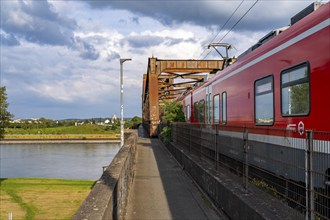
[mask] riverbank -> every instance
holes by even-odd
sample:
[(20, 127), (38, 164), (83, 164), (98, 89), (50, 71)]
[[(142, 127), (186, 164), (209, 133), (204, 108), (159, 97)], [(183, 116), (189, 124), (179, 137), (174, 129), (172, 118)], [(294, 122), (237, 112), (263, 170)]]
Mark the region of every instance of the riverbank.
[(112, 143), (120, 143), (120, 139), (4, 139), (0, 141), (0, 144), (57, 144), (55, 143), (62, 144), (78, 144), (91, 143), (95, 144)]
[[(63, 144), (67, 144), (78, 143), (76, 144), (91, 143), (99, 144), (108, 143), (120, 143), (120, 134), (106, 134), (108, 135), (100, 134), (69, 134), (63, 135), (65, 134), (57, 135), (27, 135), (18, 134), (14, 135), (6, 135), (5, 138), (0, 140), (0, 144), (52, 144), (56, 143)], [(125, 130), (125, 139), (128, 137), (133, 130)]]
[(51, 216), (52, 219), (70, 219), (78, 209), (85, 198), (89, 193), (94, 185), (95, 181), (85, 180), (48, 179), (40, 178), (14, 178), (10, 179), (0, 179), (0, 196), (1, 200), (0, 213), (0, 219), (7, 219), (9, 214), (12, 213), (13, 219), (47, 219)]

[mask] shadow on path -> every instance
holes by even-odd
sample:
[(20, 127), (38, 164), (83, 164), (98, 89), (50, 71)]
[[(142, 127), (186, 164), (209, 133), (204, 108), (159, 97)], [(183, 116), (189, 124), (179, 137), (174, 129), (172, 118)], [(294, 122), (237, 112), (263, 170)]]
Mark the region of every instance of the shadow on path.
[(137, 150), (137, 154), (135, 176), (131, 190), (129, 194), (129, 201), (127, 209), (126, 219), (213, 219), (223, 219), (211, 208), (211, 204), (204, 198), (192, 181), (181, 168), (159, 140), (147, 138), (146, 133), (140, 125), (139, 132), (139, 138)]

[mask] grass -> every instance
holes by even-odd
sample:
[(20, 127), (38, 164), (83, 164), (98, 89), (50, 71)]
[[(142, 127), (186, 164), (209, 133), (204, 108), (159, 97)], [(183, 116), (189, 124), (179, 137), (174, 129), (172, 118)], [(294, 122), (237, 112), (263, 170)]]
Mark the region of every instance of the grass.
[(112, 130), (107, 127), (103, 126), (95, 125), (85, 125), (81, 126), (64, 126), (48, 128), (26, 128), (28, 129), (20, 128), (5, 128), (5, 139), (108, 139), (119, 138), (120, 134), (116, 130)]
[(120, 138), (120, 134), (76, 134), (55, 135), (51, 135), (45, 134), (46, 135), (30, 134), (25, 134), (27, 135), (21, 134), (17, 134), (15, 135), (6, 135), (4, 139), (6, 140), (11, 139), (51, 139), (91, 139), (116, 139)]
[(57, 127), (41, 128), (6, 128), (5, 130), (6, 134), (51, 134), (55, 135), (64, 134), (111, 134), (118, 133), (114, 130), (112, 130), (107, 127), (103, 126), (95, 125), (83, 125), (81, 126), (61, 126)]
[(276, 198), (280, 199), (280, 196), (276, 189), (272, 186), (268, 185), (265, 181), (253, 178), (251, 181), (251, 183), (260, 189), (270, 194)]
[(41, 219), (45, 220), (50, 219), (70, 219), (78, 209), (90, 191), (95, 181), (83, 180), (46, 179), (38, 178), (15, 178), (11, 179), (0, 179), (0, 219), (8, 219), (8, 213), (13, 213), (13, 219), (21, 219), (25, 220)]

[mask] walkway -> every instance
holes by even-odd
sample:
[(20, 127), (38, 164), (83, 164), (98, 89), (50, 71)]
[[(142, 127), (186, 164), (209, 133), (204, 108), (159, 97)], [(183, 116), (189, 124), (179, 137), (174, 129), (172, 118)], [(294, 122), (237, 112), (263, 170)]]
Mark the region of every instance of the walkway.
[[(130, 220), (159, 219), (226, 219), (221, 217), (212, 209), (210, 204), (200, 192), (158, 139), (152, 139), (139, 137), (137, 151), (137, 156), (135, 176), (129, 195), (129, 199), (127, 209), (126, 219)], [(143, 133), (140, 125), (139, 133)]]

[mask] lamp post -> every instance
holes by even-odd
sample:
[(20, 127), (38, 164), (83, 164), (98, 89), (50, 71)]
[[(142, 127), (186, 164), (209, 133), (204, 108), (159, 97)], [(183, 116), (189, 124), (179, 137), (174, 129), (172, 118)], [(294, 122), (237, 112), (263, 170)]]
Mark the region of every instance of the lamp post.
[(121, 148), (124, 144), (124, 119), (123, 112), (124, 108), (123, 103), (123, 64), (125, 61), (129, 61), (132, 59), (120, 59), (120, 97), (121, 113), (121, 119), (120, 123), (121, 131), (120, 129), (121, 136), (120, 134), (121, 140), (120, 146)]

